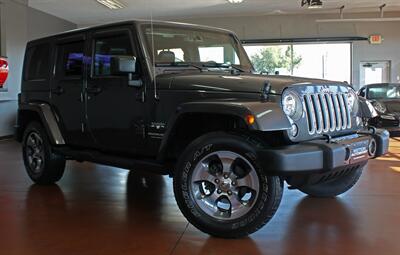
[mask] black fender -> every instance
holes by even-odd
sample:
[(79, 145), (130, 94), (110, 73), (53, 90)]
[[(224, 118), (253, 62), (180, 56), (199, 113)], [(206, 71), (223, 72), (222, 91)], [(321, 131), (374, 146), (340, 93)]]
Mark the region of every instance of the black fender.
[[(291, 129), (291, 124), (286, 115), (278, 103), (270, 102), (251, 101), (247, 102), (227, 101), (203, 101), (199, 102), (191, 102), (180, 105), (173, 116), (169, 119), (166, 130), (162, 140), (159, 152), (159, 158), (165, 154), (168, 146), (173, 138), (171, 137), (175, 128), (179, 124), (179, 120), (187, 114), (192, 113), (219, 114), (233, 116), (241, 118), (248, 126), (249, 130), (266, 132), (271, 131), (279, 131)], [(246, 118), (249, 114), (255, 116), (255, 123), (251, 125), (247, 123)]]
[[(23, 112), (34, 112), (40, 117), (41, 123), (45, 128), (49, 137), (50, 141), (53, 145), (65, 145), (65, 141), (56, 119), (56, 117), (49, 104), (40, 102), (41, 103), (32, 103), (19, 105), (18, 113), (18, 117), (17, 130), (23, 128), (19, 126), (26, 121), (23, 118)], [(17, 131), (17, 133), (23, 133), (21, 132)], [(21, 135), (16, 135), (19, 136), (21, 137)]]

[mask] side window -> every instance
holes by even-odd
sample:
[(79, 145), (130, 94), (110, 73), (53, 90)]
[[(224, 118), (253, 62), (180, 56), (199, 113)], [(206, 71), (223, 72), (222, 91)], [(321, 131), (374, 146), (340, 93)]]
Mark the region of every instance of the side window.
[(133, 49), (131, 43), (130, 37), (129, 37), (128, 33), (124, 33), (106, 37), (96, 38), (94, 44), (95, 49), (94, 54), (94, 63), (93, 67), (94, 69), (93, 74), (96, 76), (111, 76), (111, 58), (115, 56), (134, 56)]
[(32, 80), (47, 79), (49, 71), (50, 65), (50, 44), (40, 44), (27, 49), (26, 57), (24, 77), (25, 80)]
[(84, 65), (83, 61), (84, 57), (84, 41), (78, 41), (74, 42), (58, 45), (58, 53), (57, 76), (61, 78), (76, 77), (82, 77)]

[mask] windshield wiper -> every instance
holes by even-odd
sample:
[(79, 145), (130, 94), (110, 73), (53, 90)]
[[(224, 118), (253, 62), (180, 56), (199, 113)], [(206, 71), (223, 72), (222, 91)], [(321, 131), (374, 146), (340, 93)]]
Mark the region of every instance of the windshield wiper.
[(193, 67), (201, 71), (201, 72), (205, 71), (203, 69), (203, 67), (196, 65), (192, 63), (180, 62), (175, 62), (173, 63), (157, 63), (156, 66), (159, 67), (169, 66), (176, 67)]
[(231, 63), (230, 67), (237, 70), (241, 72), (245, 72), (247, 71), (242, 68), (236, 65), (232, 64)]
[(209, 63), (204, 63), (203, 65), (204, 67), (215, 68), (230, 68), (236, 70), (240, 72), (245, 72), (247, 71), (238, 66), (233, 64), (222, 64), (211, 62)]

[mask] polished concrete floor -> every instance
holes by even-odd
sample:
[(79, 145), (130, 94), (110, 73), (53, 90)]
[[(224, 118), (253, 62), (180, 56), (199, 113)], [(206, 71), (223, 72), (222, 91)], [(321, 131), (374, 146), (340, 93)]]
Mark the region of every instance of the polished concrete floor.
[(25, 173), (20, 154), (20, 145), (13, 141), (0, 141), (0, 254), (9, 255), (30, 255), (93, 254), (97, 255), (142, 254), (168, 255), (172, 254), (241, 255), (265, 254), (280, 255), (321, 255), (325, 254), (356, 255), (378, 254), (383, 255), (393, 255), (400, 254), (400, 140), (392, 140), (390, 153), (387, 157), (370, 162), (357, 186), (346, 194), (336, 199), (318, 199), (310, 198), (297, 191), (286, 190), (281, 206), (272, 221), (258, 232), (247, 238), (236, 240), (225, 240), (213, 238), (197, 230), (186, 221), (179, 211), (174, 200), (171, 180), (167, 177), (150, 175), (86, 163), (82, 164), (72, 162), (68, 163), (65, 175), (58, 185), (44, 187), (33, 185)]

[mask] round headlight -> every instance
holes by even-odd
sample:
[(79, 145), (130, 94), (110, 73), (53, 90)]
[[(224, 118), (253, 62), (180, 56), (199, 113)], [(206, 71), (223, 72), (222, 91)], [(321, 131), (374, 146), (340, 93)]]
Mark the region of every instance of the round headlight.
[(302, 114), (302, 110), (301, 101), (298, 95), (295, 93), (291, 91), (285, 91), (282, 96), (282, 107), (285, 114), (289, 117), (294, 120), (298, 120), (301, 116)]
[(350, 89), (347, 94), (347, 99), (348, 109), (352, 112), (354, 116), (356, 115), (359, 109), (359, 105), (358, 96), (354, 90), (352, 89)]
[(386, 106), (384, 104), (377, 101), (376, 101), (372, 103), (377, 112), (381, 113), (385, 113), (387, 110)]
[(357, 99), (357, 95), (354, 90), (351, 89), (347, 95), (347, 102), (350, 109), (354, 109), (354, 108), (356, 105)]

